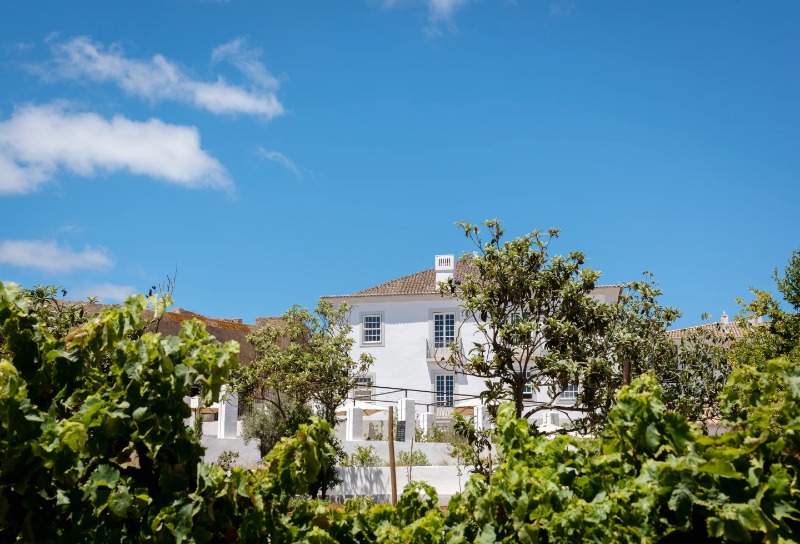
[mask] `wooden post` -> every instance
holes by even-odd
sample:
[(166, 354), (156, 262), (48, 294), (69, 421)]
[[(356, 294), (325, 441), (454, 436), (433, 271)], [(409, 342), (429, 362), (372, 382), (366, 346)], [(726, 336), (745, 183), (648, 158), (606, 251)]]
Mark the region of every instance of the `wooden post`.
[(491, 487), (491, 483), (493, 474), (493, 465), (492, 460), (491, 449), (488, 453), (488, 473), (489, 471), (487, 482)]
[(392, 506), (396, 506), (397, 496), (397, 489), (395, 463), (395, 454), (394, 449), (393, 406), (390, 405), (388, 411), (388, 431), (389, 463), (391, 483), (391, 502)]

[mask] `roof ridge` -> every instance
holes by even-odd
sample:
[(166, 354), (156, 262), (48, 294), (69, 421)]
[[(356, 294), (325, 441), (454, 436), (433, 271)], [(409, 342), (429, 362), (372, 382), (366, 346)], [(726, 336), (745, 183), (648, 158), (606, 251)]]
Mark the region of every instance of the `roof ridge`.
[[(373, 297), (382, 296), (396, 296), (433, 295), (438, 294), (436, 282), (436, 268), (432, 267), (392, 279), (347, 295), (329, 295), (321, 298)], [(462, 281), (468, 276), (478, 272), (472, 255), (466, 255), (456, 260), (453, 275), (456, 282)], [(621, 283), (604, 285), (596, 285), (595, 288), (623, 288), (625, 284)]]

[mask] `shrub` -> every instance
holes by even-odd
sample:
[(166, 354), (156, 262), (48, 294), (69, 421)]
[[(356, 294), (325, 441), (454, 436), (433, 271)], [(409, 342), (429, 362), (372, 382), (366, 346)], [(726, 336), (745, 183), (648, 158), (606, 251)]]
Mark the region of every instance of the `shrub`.
[(305, 404), (298, 402), (285, 401), (285, 408), (281, 411), (271, 404), (267, 404), (263, 409), (253, 409), (242, 419), (242, 437), (246, 445), (253, 440), (257, 441), (260, 455), (264, 457), (283, 437), (293, 435), (302, 423), (307, 422), (311, 415), (310, 408)]
[(227, 472), (231, 470), (235, 466), (240, 454), (236, 452), (229, 450), (224, 450), (219, 456), (215, 464)]
[(415, 450), (411, 452), (403, 451), (398, 452), (396, 460), (396, 466), (430, 466), (430, 463), (425, 453), (419, 450)]
[(342, 466), (349, 467), (378, 467), (384, 464), (382, 459), (376, 454), (374, 446), (362, 447), (364, 446), (356, 446), (356, 451), (353, 453), (343, 461)]

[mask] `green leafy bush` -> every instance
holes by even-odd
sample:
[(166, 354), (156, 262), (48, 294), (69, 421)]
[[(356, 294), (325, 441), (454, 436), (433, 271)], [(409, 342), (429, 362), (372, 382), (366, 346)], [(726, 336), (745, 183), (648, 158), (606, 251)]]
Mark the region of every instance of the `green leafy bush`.
[(342, 462), (342, 466), (349, 467), (378, 467), (384, 464), (383, 460), (377, 454), (374, 446), (369, 446), (365, 447), (357, 445), (356, 447), (356, 451), (349, 456)]
[(224, 450), (219, 456), (215, 464), (221, 468), (226, 472), (230, 470), (235, 466), (240, 454), (237, 452), (229, 450)]
[(360, 496), (354, 497), (345, 500), (344, 507), (345, 512), (350, 513), (367, 513), (375, 503), (374, 497), (370, 496)]
[(425, 453), (419, 450), (415, 450), (411, 452), (401, 451), (397, 452), (396, 466), (430, 466), (430, 463)]
[(118, 308), (109, 308), (67, 334), (54, 334), (55, 329), (15, 284), (0, 285), (0, 542), (136, 542), (156, 540), (205, 542), (238, 533), (242, 539), (292, 540), (291, 531), (277, 522), (286, 513), (289, 497), (306, 492), (319, 471), (328, 465), (333, 453), (327, 445), (330, 428), (322, 422), (300, 426), (296, 440), (280, 443), (265, 461), (267, 469), (253, 473), (234, 468), (228, 477), (221, 468), (200, 463), (203, 449), (195, 433), (183, 423), (192, 414), (183, 397), (197, 384), (204, 403), (213, 403), (236, 360), (237, 344), (221, 344), (208, 335), (199, 321), (184, 321), (179, 335), (172, 338), (146, 332), (142, 314), (149, 303), (157, 317), (165, 310), (167, 301), (135, 295)]
[[(235, 345), (221, 345), (207, 335), (201, 323), (188, 321), (177, 338), (142, 332), (145, 297), (132, 297), (122, 307), (109, 309), (65, 335), (55, 335), (15, 286), (0, 284), (0, 541), (5, 542), (390, 542), (648, 542), (671, 541), (795, 542), (800, 530), (800, 361), (795, 357), (737, 363), (719, 401), (730, 430), (719, 436), (704, 436), (699, 428), (666, 407), (655, 377), (647, 374), (621, 390), (602, 433), (595, 438), (559, 436), (552, 440), (536, 436), (508, 403), (498, 409), (496, 444), (504, 460), (493, 471), (491, 485), (480, 473), (473, 476), (442, 513), (435, 490), (415, 481), (407, 486), (396, 506), (361, 504), (335, 510), (317, 501), (300, 500), (336, 456), (329, 425), (319, 419), (299, 426), (295, 437), (281, 439), (264, 460), (264, 469), (251, 471), (233, 467), (228, 475), (221, 467), (201, 463), (202, 447), (184, 421), (191, 413), (183, 398), (191, 386), (199, 384), (204, 402), (212, 403), (235, 360)], [(165, 304), (152, 298), (158, 314)]]
[(242, 421), (242, 437), (246, 445), (253, 440), (257, 442), (260, 454), (263, 457), (284, 437), (293, 435), (301, 424), (309, 421), (311, 414), (310, 407), (300, 402), (286, 401), (282, 411), (272, 404), (265, 405), (264, 409), (254, 408), (246, 414)]

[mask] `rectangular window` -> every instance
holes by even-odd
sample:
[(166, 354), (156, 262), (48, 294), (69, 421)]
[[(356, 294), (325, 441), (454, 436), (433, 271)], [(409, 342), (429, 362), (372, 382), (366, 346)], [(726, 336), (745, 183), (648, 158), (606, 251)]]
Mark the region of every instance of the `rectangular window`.
[(452, 407), (454, 398), (454, 375), (449, 375), (439, 374), (435, 376), (435, 401), (437, 406), (443, 406)]
[[(531, 399), (533, 396), (533, 390), (531, 385), (529, 381), (524, 387), (523, 392), (523, 398), (526, 399)], [(529, 368), (526, 372), (526, 378), (530, 378), (532, 372)]]
[(366, 344), (371, 343), (382, 343), (382, 316), (379, 314), (374, 314), (372, 315), (367, 315), (363, 316), (362, 325), (362, 343)]
[(434, 323), (434, 348), (445, 348), (450, 346), (455, 340), (455, 313), (433, 313)]
[(364, 376), (356, 379), (356, 385), (353, 396), (356, 401), (371, 401), (373, 393), (373, 376)]
[(573, 400), (577, 399), (578, 393), (578, 384), (569, 384), (565, 389), (561, 396), (561, 400)]

